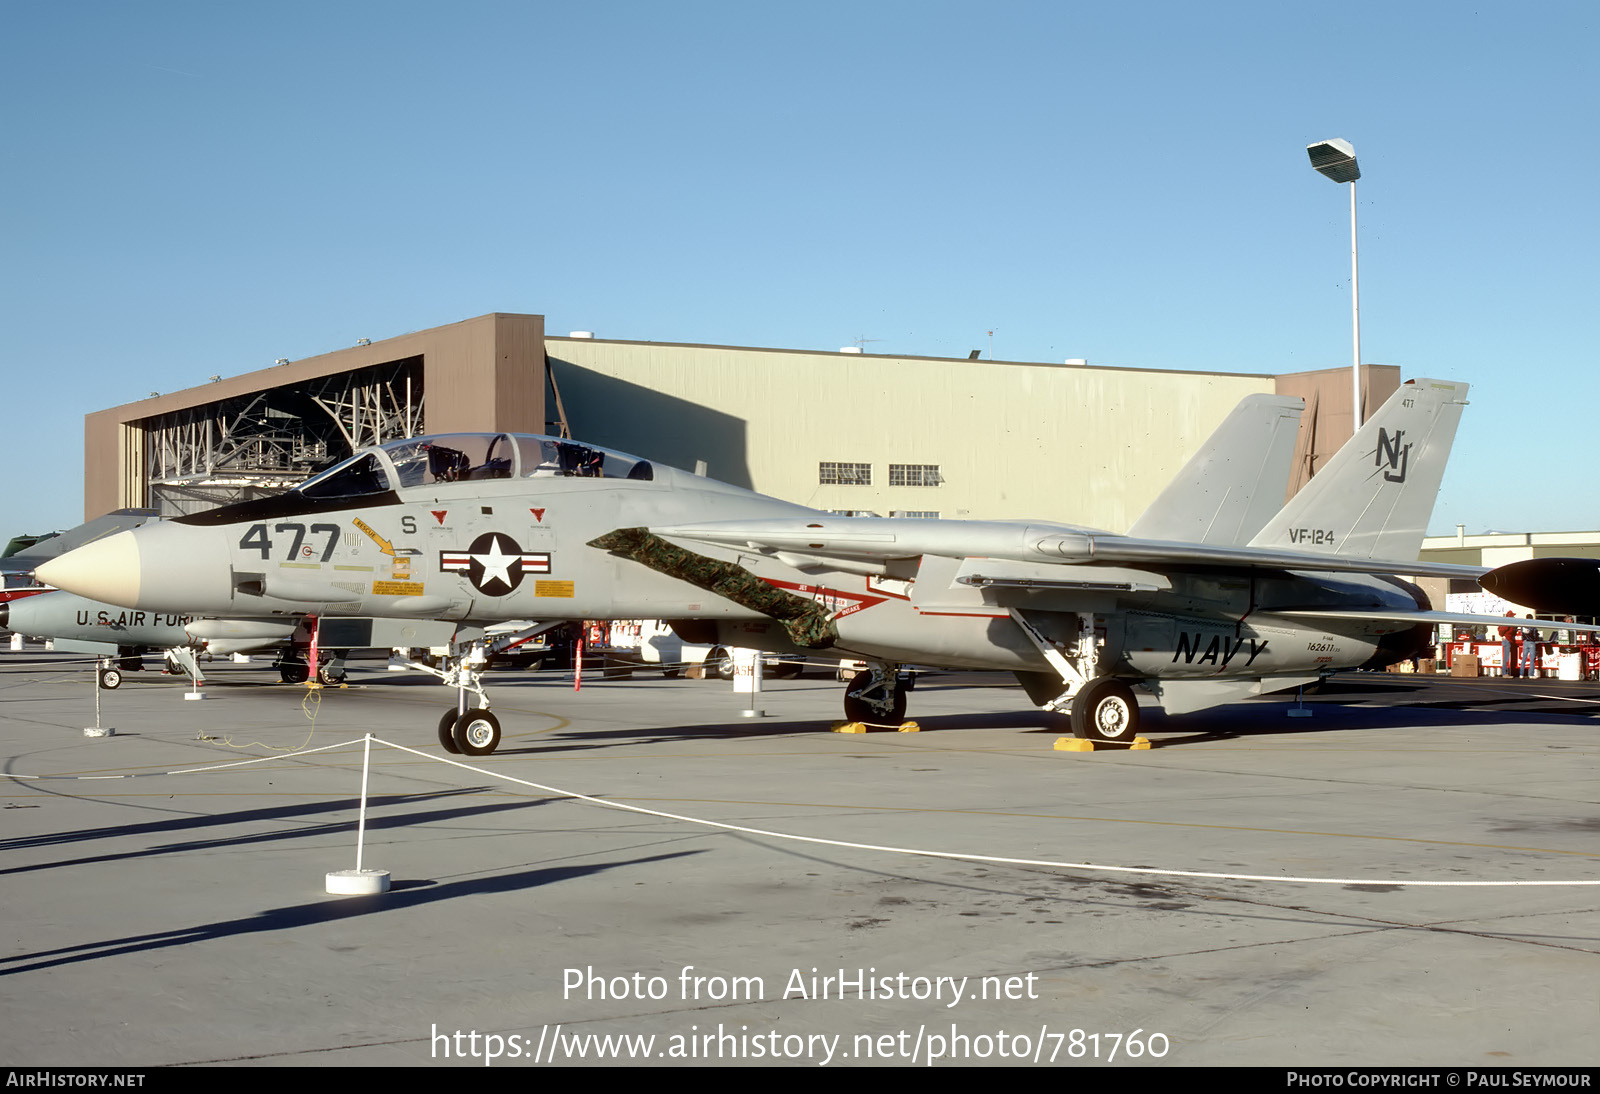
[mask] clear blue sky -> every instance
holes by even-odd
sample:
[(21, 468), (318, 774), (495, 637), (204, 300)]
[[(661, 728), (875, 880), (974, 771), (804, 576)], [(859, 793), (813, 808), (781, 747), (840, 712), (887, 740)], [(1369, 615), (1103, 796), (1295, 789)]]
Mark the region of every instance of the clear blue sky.
[(962, 356), (975, 347), (1012, 360), (1087, 358), (1100, 365), (1280, 372), (1349, 364), (1348, 196), (1310, 170), (1303, 146), (1335, 135), (1354, 142), (1361, 162), (1362, 356), (1419, 375), (1469, 381), (1474, 388), (1432, 526), (1437, 531), (1600, 529), (1595, 403), (1600, 336), (1596, 57), (1600, 6), (1592, 2), (808, 3), (141, 3), (0, 3), (5, 158), (0, 336), (10, 453), (0, 537), (74, 525), (81, 517), (82, 415), (158, 392), (492, 311), (542, 312), (552, 332), (591, 328), (603, 337), (834, 349), (865, 336), (872, 352)]

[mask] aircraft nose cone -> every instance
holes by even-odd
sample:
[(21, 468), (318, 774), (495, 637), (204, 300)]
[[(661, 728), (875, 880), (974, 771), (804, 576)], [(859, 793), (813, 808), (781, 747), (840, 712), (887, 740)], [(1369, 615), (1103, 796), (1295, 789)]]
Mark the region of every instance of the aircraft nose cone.
[(137, 605), (140, 589), (140, 553), (137, 539), (130, 530), (87, 544), (40, 565), (36, 570), (37, 581), (92, 599), (124, 606)]

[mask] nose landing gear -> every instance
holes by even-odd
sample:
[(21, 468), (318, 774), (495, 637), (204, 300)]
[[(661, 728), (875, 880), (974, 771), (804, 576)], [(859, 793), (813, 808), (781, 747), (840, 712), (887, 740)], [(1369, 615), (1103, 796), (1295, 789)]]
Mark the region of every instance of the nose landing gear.
[[(503, 738), (498, 718), (489, 711), (490, 704), (480, 680), (488, 662), (481, 630), (478, 637), (459, 644), (454, 642), (437, 667), (413, 660), (407, 660), (408, 666), (439, 677), (445, 686), (458, 689), (457, 705), (446, 710), (437, 723), (437, 740), (448, 753), (477, 757), (493, 754)], [(477, 706), (468, 699), (468, 692), (476, 696)]]

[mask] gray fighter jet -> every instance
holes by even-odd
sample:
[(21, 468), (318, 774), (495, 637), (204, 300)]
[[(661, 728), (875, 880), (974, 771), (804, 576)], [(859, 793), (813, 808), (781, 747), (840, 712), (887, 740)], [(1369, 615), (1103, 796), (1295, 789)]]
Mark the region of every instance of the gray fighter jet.
[[(1308, 486), (1280, 509), (1297, 401), (1259, 397), (1241, 406), (1126, 536), (1058, 522), (842, 518), (609, 450), (541, 435), (459, 434), (412, 438), (369, 448), (283, 494), (143, 527), (89, 544), (40, 567), (39, 579), (91, 598), (149, 610), (271, 620), (306, 613), (448, 620), (473, 625), (513, 619), (667, 618), (686, 639), (792, 655), (823, 651), (869, 663), (844, 692), (847, 720), (897, 725), (905, 714), (908, 665), (1012, 671), (1040, 706), (1069, 714), (1079, 737), (1125, 743), (1138, 732), (1137, 686), (1174, 714), (1315, 681), (1331, 670), (1398, 662), (1430, 644), (1432, 624), (1462, 618), (1432, 611), (1423, 592), (1394, 574), (1477, 577), (1481, 569), (1415, 562), (1467, 391), (1464, 384), (1419, 379), (1404, 384)], [(502, 734), (471, 664), (447, 674), (459, 697), (438, 725), (442, 745), (474, 756), (493, 752)]]

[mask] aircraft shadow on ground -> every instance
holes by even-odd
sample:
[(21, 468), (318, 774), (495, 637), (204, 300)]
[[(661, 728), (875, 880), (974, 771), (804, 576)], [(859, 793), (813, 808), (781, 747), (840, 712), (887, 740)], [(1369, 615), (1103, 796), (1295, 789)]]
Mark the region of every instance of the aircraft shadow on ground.
[(494, 755), (538, 755), (612, 747), (619, 744), (658, 744), (688, 741), (724, 740), (805, 735), (829, 732), (830, 722), (813, 719), (782, 721), (752, 719), (731, 723), (687, 725), (679, 727), (651, 726), (597, 730), (567, 730), (539, 735), (542, 743), (516, 747), (500, 746)]
[(1321, 697), (1302, 706), (1310, 715), (1296, 718), (1289, 713), (1300, 706), (1293, 701), (1262, 701), (1224, 706), (1172, 717), (1157, 709), (1144, 710), (1141, 734), (1152, 735), (1152, 745), (1159, 747), (1235, 738), (1347, 732), (1380, 729), (1417, 728), (1431, 730), (1494, 729), (1512, 726), (1591, 724), (1600, 711), (1575, 710), (1571, 704), (1532, 707), (1520, 704), (1516, 709), (1484, 709), (1485, 703), (1438, 702), (1385, 705), (1353, 705), (1373, 701), (1367, 697), (1340, 700)]
[[(1254, 736), (1278, 736), (1413, 727), (1432, 729), (1491, 729), (1508, 726), (1592, 724), (1600, 715), (1600, 706), (1582, 707), (1558, 699), (1541, 701), (1528, 697), (1467, 696), (1423, 702), (1398, 702), (1391, 705), (1364, 705), (1427, 688), (1359, 687), (1307, 699), (1303, 706), (1310, 716), (1293, 718), (1289, 712), (1298, 706), (1293, 698), (1278, 697), (1223, 706), (1173, 717), (1154, 707), (1143, 710), (1140, 732), (1159, 748)], [(728, 740), (830, 733), (832, 722), (815, 718), (781, 721), (753, 720), (674, 727), (652, 726), (598, 730), (569, 729), (557, 735), (543, 735), (541, 744), (498, 749), (498, 755), (536, 755), (610, 747), (620, 744), (658, 744), (684, 741)], [(954, 733), (977, 730), (1012, 729), (1031, 736), (1067, 736), (1072, 732), (1065, 716), (1034, 709), (923, 716), (912, 715), (923, 733)], [(866, 737), (893, 734), (892, 730), (872, 730)]]

